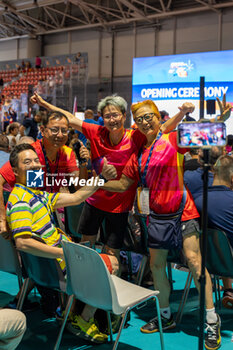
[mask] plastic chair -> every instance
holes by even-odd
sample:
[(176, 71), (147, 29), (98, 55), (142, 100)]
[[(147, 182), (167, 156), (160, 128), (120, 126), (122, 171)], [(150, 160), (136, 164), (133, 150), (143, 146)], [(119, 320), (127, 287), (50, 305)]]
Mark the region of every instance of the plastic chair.
[(118, 345), (120, 335), (125, 323), (128, 312), (132, 309), (144, 303), (150, 299), (155, 298), (158, 317), (160, 335), (161, 349), (164, 349), (163, 335), (161, 323), (159, 302), (157, 296), (159, 291), (152, 291), (130, 283), (116, 276), (110, 274), (100, 255), (94, 250), (82, 245), (64, 241), (62, 242), (67, 270), (67, 294), (70, 295), (65, 312), (65, 316), (54, 350), (58, 349), (60, 344), (62, 335), (74, 297), (89, 305), (107, 311), (110, 329), (110, 338), (112, 342), (112, 333), (110, 317), (110, 311), (117, 315), (122, 315), (122, 322), (112, 350), (116, 350)]
[[(66, 281), (63, 273), (57, 260), (53, 259), (45, 258), (33, 255), (29, 253), (23, 252), (21, 250), (20, 254), (27, 278), (24, 281), (21, 294), (19, 300), (19, 309), (21, 310), (26, 294), (28, 287), (29, 281), (32, 280), (40, 286), (49, 288), (60, 292), (65, 293), (66, 289)], [(39, 239), (39, 241), (44, 242)]]
[[(216, 276), (233, 277), (233, 249), (229, 242), (229, 241), (226, 235), (223, 231), (216, 229), (208, 228), (207, 235), (207, 246), (206, 267), (209, 273), (213, 275), (216, 283)], [(178, 319), (176, 319), (176, 322), (179, 323), (182, 317), (184, 309), (188, 295), (190, 287), (191, 282), (186, 286), (185, 298), (182, 297), (182, 303), (180, 303), (178, 314)], [(215, 284), (216, 298), (216, 302), (218, 302), (218, 295), (220, 299), (219, 283), (216, 288)]]
[(66, 233), (73, 237), (75, 241), (80, 241), (81, 237), (82, 236), (78, 233), (78, 229), (79, 221), (81, 216), (84, 203), (79, 204), (81, 205), (72, 206), (64, 208), (65, 218), (65, 229)]
[(18, 278), (19, 288), (21, 288), (23, 283), (22, 282), (22, 270), (18, 254), (11, 240), (8, 240), (4, 239), (0, 234), (0, 270), (11, 274), (17, 275)]
[(233, 278), (233, 249), (226, 235), (223, 231), (215, 229), (210, 229), (209, 227), (208, 232), (208, 237), (207, 260), (206, 267), (210, 274), (214, 275), (215, 297), (217, 303), (219, 308), (221, 308), (220, 287), (219, 279), (220, 276), (229, 277)]

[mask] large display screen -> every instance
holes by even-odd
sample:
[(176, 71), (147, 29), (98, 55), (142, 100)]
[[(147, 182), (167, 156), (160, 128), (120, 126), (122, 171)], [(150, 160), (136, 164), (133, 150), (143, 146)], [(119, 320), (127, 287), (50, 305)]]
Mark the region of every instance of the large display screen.
[[(132, 102), (142, 101), (146, 99), (150, 99), (154, 100), (160, 110), (166, 110), (170, 117), (174, 115), (178, 112), (178, 108), (186, 101), (194, 103), (195, 107), (195, 111), (191, 116), (198, 120), (199, 114), (200, 77), (205, 76), (205, 100), (210, 99), (214, 101), (217, 97), (221, 99), (226, 92), (226, 100), (233, 105), (233, 51), (218, 51), (216, 52), (210, 52), (162, 56), (135, 58), (133, 61)], [(226, 122), (227, 130), (227, 134), (233, 134), (233, 116)], [(217, 116), (220, 112), (216, 102), (216, 114), (211, 116), (207, 114), (205, 103), (205, 118)]]

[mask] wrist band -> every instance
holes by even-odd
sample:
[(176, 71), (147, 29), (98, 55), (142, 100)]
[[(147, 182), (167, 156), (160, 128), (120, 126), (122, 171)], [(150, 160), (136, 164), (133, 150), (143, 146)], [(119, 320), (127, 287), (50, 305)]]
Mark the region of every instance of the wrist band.
[(104, 184), (105, 183), (108, 181), (101, 173), (99, 176), (99, 180), (100, 179), (104, 180)]

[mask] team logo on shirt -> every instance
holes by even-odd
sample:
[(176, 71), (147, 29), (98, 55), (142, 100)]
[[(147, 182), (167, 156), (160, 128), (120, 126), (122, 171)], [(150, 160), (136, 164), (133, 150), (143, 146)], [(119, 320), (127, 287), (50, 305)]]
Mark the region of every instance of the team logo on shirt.
[(27, 170), (26, 179), (26, 183), (27, 187), (44, 187), (44, 172), (41, 168), (40, 170)]

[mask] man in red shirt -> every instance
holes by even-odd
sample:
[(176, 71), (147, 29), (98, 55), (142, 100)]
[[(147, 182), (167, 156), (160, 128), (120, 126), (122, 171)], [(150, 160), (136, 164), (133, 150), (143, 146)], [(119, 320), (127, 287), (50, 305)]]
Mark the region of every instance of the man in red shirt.
[[(42, 140), (38, 140), (32, 144), (38, 154), (41, 165), (42, 164), (45, 174), (44, 179), (47, 179), (43, 189), (49, 192), (58, 192), (60, 187), (62, 186), (62, 180), (66, 177), (71, 177), (75, 178), (79, 176), (81, 178), (87, 178), (87, 171), (85, 167), (80, 168), (80, 174), (76, 162), (76, 158), (73, 151), (70, 147), (64, 146), (68, 138), (68, 133), (69, 123), (67, 117), (61, 113), (55, 112), (46, 116), (41, 127), (41, 131), (43, 138)], [(9, 162), (7, 162), (0, 170), (0, 232), (6, 239), (8, 236), (6, 222), (5, 210), (3, 196), (3, 187), (6, 182), (12, 187), (15, 185), (15, 176)]]

